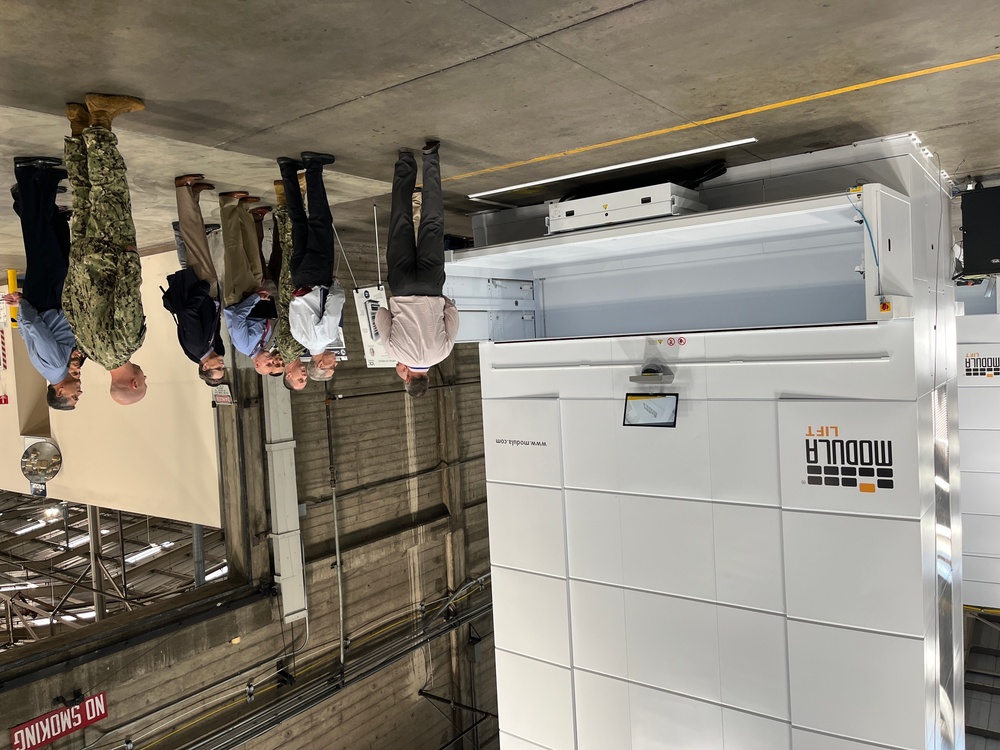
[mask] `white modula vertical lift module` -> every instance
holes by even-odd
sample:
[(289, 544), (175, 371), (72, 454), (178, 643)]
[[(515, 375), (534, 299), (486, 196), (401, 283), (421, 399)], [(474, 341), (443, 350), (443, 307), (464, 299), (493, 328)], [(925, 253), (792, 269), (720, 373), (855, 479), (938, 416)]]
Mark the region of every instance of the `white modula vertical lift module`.
[(661, 747), (826, 750), (964, 748), (954, 300), (950, 263), (948, 200), (933, 167), (905, 136), (733, 169), (698, 192), (707, 212), (584, 231), (454, 253), (449, 277), (512, 278), (534, 283), (536, 335), (529, 340), (480, 344), (501, 747), (596, 750)]
[(957, 319), (958, 345), (958, 397), (960, 408), (962, 507), (963, 551), (963, 605), (984, 608), (1000, 608), (1000, 316), (996, 311), (997, 303), (995, 293), (985, 298), (986, 284), (960, 290), (966, 314)]

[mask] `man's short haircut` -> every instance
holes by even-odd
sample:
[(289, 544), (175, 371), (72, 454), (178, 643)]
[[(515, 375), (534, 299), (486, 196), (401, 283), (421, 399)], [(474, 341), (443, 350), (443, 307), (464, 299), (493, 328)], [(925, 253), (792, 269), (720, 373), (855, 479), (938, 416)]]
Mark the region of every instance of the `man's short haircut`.
[(47, 388), (47, 403), (49, 407), (55, 410), (61, 410), (65, 411), (74, 410), (76, 407), (70, 400), (69, 396), (64, 396), (57, 393), (55, 386), (50, 384)]
[(146, 394), (146, 388), (132, 388), (128, 383), (120, 384), (113, 381), (110, 388), (110, 394), (113, 400), (120, 405), (130, 405), (138, 402), (142, 400)]
[(211, 377), (211, 371), (207, 370), (203, 370), (199, 365), (199, 378), (203, 380), (209, 387), (213, 387), (222, 384), (224, 379), (222, 377), (216, 378)]
[(335, 371), (333, 369), (327, 370), (319, 368), (314, 360), (310, 360), (306, 365), (307, 376), (310, 380), (317, 381), (328, 381), (332, 379)]
[(429, 375), (425, 373), (419, 374), (411, 373), (411, 377), (405, 384), (405, 389), (409, 396), (416, 398), (424, 396), (427, 392), (429, 387)]

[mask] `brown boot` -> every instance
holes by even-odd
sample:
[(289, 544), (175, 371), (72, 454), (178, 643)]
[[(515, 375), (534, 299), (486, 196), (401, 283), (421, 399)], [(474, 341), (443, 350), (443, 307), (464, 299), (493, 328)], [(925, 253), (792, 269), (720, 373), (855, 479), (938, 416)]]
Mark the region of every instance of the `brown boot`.
[(238, 190), (233, 191), (229, 191), (220, 193), (220, 197), (229, 197), (241, 199), (249, 196), (249, 192)]
[(100, 127), (110, 130), (113, 119), (120, 115), (145, 109), (145, 105), (142, 99), (136, 97), (121, 95), (114, 95), (95, 93), (88, 93), (85, 98), (86, 104), (91, 116), (91, 127)]
[(216, 188), (213, 184), (205, 182), (197, 182), (191, 186), (196, 194), (208, 190), (213, 190)]
[(66, 104), (66, 115), (71, 127), (71, 136), (76, 137), (82, 135), (84, 129), (90, 126), (91, 119), (90, 114), (85, 104), (76, 102), (71, 102)]
[(175, 177), (175, 187), (192, 186), (200, 180), (204, 178), (204, 174), (188, 174)]
[(277, 203), (279, 207), (284, 207), (286, 204), (286, 200), (284, 188), (284, 184), (282, 180), (274, 180), (274, 186), (277, 197)]
[(261, 200), (261, 198), (257, 196), (251, 196), (247, 195), (240, 198), (240, 204), (244, 206), (248, 204), (259, 203)]
[(255, 206), (248, 211), (256, 221), (262, 221), (266, 215), (272, 211), (272, 207), (267, 205), (263, 205), (259, 206)]

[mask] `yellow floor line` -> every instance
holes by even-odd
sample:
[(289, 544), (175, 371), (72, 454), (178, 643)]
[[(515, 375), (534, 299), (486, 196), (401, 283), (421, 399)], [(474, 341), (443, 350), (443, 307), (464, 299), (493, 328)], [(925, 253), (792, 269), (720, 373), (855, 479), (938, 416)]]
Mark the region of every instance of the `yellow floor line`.
[(560, 158), (713, 124), (780, 109), (888, 84), (996, 61), (1000, 61), (1000, 53), (984, 56), (859, 83), (834, 89), (687, 123), (558, 152), (465, 173), (444, 178), (443, 182), (457, 181), (477, 176), (504, 171), (518, 167), (554, 160)]

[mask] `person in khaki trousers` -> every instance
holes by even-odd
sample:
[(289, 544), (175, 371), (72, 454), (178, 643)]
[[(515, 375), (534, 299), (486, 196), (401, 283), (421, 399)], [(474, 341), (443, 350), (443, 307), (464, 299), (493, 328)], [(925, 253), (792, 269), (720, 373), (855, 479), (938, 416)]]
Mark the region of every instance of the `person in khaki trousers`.
[(219, 283), (217, 271), (212, 260), (199, 200), (201, 191), (214, 189), (213, 185), (203, 181), (204, 174), (187, 174), (175, 178), (179, 231), (186, 249), (186, 268), (167, 277), (168, 290), (164, 290), (163, 304), (174, 317), (178, 330), (179, 342), (187, 357), (199, 365), (199, 377), (210, 386), (221, 384), (225, 373), (224, 348), (220, 327), (221, 313), (218, 297)]
[(212, 260), (204, 220), (199, 202), (199, 196), (202, 191), (215, 189), (213, 185), (203, 181), (204, 175), (198, 174), (189, 174), (175, 178), (176, 198), (180, 233), (186, 249), (186, 263), (195, 273), (199, 279), (208, 283), (211, 297), (218, 297), (219, 281), (217, 271)]
[(261, 254), (254, 219), (247, 209), (249, 204), (259, 201), (244, 191), (233, 191), (220, 194), (221, 220), (225, 250), (225, 272), (223, 298), (225, 320), (234, 348), (253, 359), (256, 371), (261, 374), (273, 374), (284, 369), (270, 354), (275, 331), (276, 310), (272, 297), (273, 291), (265, 285)]
[(243, 191), (232, 191), (220, 194), (221, 220), (225, 250), (225, 280), (224, 305), (228, 308), (241, 302), (261, 288), (264, 276), (260, 260), (257, 233), (252, 216), (246, 208), (247, 203), (257, 201)]

